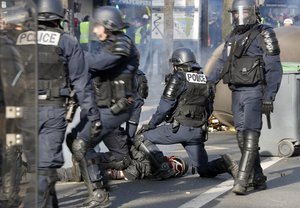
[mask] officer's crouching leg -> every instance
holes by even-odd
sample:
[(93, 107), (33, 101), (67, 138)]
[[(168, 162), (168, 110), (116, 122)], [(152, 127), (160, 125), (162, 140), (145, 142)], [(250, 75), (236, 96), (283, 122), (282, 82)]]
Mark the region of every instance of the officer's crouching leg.
[(242, 151), (242, 157), (239, 166), (239, 170), (235, 184), (232, 191), (238, 195), (244, 195), (246, 192), (248, 184), (248, 180), (252, 170), (253, 169), (255, 160), (257, 156), (258, 150), (258, 144), (260, 133), (253, 131), (248, 130), (244, 132), (244, 141)]
[(134, 139), (134, 146), (140, 151), (141, 151), (146, 154), (146, 155), (154, 166), (156, 170), (153, 174), (154, 179), (155, 178), (164, 179), (172, 177), (175, 173), (168, 163), (167, 159), (163, 154), (158, 148), (156, 145), (149, 141), (145, 139), (143, 134), (139, 134), (141, 135), (136, 135)]
[(79, 162), (79, 167), (81, 171), (82, 177), (86, 186), (87, 186), (88, 192), (88, 197), (80, 207), (84, 207), (89, 208), (94, 207), (98, 207), (102, 208), (111, 206), (111, 202), (109, 199), (109, 195), (105, 190), (103, 187), (103, 178), (101, 174), (100, 167), (92, 161), (86, 159), (85, 156), (88, 149), (88, 147), (87, 143), (83, 140), (79, 138), (76, 138), (73, 143), (72, 146), (72, 150), (74, 155), (74, 159), (78, 162)]

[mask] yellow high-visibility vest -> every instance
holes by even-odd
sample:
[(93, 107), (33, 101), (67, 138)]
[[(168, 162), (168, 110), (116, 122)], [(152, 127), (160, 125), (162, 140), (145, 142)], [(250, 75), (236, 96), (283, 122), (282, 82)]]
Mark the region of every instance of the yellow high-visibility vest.
[(81, 22), (80, 25), (80, 43), (88, 43), (89, 41), (89, 35), (90, 23), (88, 22)]
[[(142, 37), (141, 33), (141, 29), (145, 26), (140, 26), (140, 27), (136, 29), (135, 34), (135, 44), (140, 44), (141, 42)], [(151, 24), (147, 24), (146, 26), (147, 30), (149, 29), (150, 25)]]
[(135, 44), (140, 44), (141, 42), (141, 32), (142, 26), (140, 27), (138, 27), (135, 32)]

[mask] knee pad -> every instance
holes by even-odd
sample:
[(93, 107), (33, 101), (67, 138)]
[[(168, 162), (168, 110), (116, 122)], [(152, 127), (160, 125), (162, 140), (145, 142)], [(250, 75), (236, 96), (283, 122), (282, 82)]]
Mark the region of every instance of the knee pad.
[(76, 138), (73, 143), (72, 146), (72, 150), (74, 157), (74, 159), (78, 162), (80, 162), (85, 155), (87, 151), (87, 146), (88, 146), (86, 142), (83, 140), (79, 138)]
[(259, 139), (260, 133), (258, 132), (248, 130), (246, 131), (245, 132), (245, 141), (244, 146), (245, 150), (253, 151), (257, 151), (259, 148)]

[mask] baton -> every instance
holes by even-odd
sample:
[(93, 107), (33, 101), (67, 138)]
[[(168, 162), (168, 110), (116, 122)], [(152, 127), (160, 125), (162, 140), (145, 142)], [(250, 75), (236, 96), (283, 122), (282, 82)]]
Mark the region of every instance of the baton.
[(266, 114), (267, 122), (268, 129), (271, 129), (271, 123), (270, 114)]

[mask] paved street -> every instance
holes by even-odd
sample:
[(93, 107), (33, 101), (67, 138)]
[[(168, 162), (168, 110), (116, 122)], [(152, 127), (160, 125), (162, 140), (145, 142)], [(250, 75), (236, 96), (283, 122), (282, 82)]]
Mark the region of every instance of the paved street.
[[(294, 156), (290, 158), (268, 157), (262, 157), (262, 165), (265, 173), (268, 178), (268, 189), (266, 190), (257, 192), (253, 191), (245, 196), (237, 196), (231, 192), (233, 181), (229, 174), (223, 174), (211, 179), (207, 179), (199, 178), (197, 174), (193, 175), (190, 170), (184, 177), (171, 179), (163, 181), (157, 181), (143, 180), (131, 182), (127, 181), (112, 181), (110, 185), (110, 193), (114, 208), (164, 208), (168, 207), (191, 208), (196, 208), (201, 207), (208, 208), (212, 207), (225, 208), (233, 208), (237, 207), (246, 208), (298, 208), (300, 204), (300, 156)], [(230, 153), (234, 159), (239, 160), (240, 154), (235, 139), (234, 133), (230, 132), (216, 132), (209, 134), (209, 138), (206, 145), (210, 160), (216, 158), (221, 154)], [(59, 200), (61, 208), (74, 207), (85, 199), (87, 193), (83, 183), (58, 183), (57, 186)], [(158, 96), (163, 88), (159, 82), (151, 83), (151, 88), (157, 91), (150, 91), (150, 96), (144, 107), (141, 119), (141, 124), (148, 121), (159, 101)], [(166, 155), (177, 155), (186, 158), (187, 156), (183, 148), (179, 145), (172, 145), (170, 146), (158, 146), (164, 151)]]

